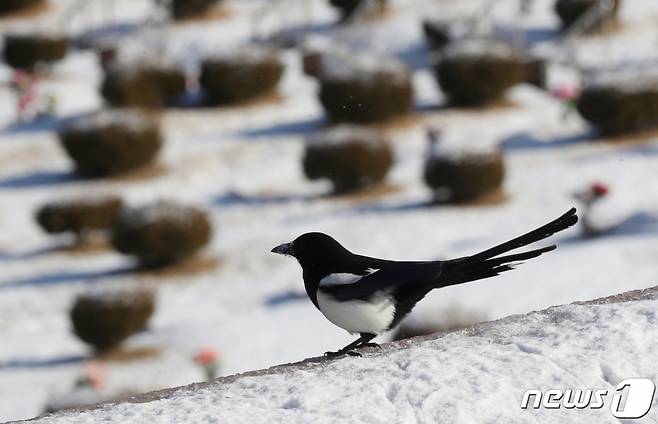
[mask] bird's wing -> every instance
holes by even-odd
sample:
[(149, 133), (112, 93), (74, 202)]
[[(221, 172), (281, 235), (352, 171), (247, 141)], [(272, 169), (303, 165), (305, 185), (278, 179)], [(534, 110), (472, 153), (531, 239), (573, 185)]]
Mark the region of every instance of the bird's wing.
[(340, 301), (355, 300), (359, 299), (364, 300), (368, 298), (374, 293), (378, 291), (395, 288), (404, 285), (430, 285), (434, 283), (442, 272), (443, 266), (441, 261), (425, 262), (402, 262), (382, 261), (378, 262), (370, 262), (368, 268), (372, 271), (365, 275), (354, 278), (342, 284), (320, 285), (319, 289)]

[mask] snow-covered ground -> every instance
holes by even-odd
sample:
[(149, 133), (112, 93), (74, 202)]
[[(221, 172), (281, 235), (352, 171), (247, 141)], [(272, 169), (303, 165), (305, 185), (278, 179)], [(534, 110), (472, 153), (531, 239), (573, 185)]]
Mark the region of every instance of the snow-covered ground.
[[(409, 340), (371, 349), (361, 358), (347, 357), (335, 360), (316, 358), (300, 363), (218, 380), (212, 383), (154, 393), (128, 401), (105, 405), (84, 411), (67, 411), (37, 419), (34, 423), (215, 422), (249, 423), (366, 422), (370, 423), (415, 422), (483, 423), (488, 422), (521, 423), (619, 423), (610, 410), (630, 412), (631, 400), (626, 401), (623, 408), (614, 407), (613, 399), (618, 383), (628, 378), (658, 379), (658, 365), (653, 357), (658, 347), (658, 328), (656, 320), (658, 305), (658, 290), (654, 288), (643, 293), (632, 293), (619, 303), (609, 300), (588, 304), (570, 304), (524, 315), (518, 315), (448, 334)], [(521, 407), (525, 392), (532, 389), (544, 392), (541, 405), (545, 405), (547, 391), (606, 390), (601, 408), (565, 408), (560, 399), (556, 409), (539, 406), (533, 410), (535, 396), (529, 397), (527, 410)], [(649, 411), (643, 418), (627, 422), (658, 423), (657, 399), (631, 389), (640, 411)]]
[[(200, 54), (238, 46), (253, 35), (261, 36), (285, 27), (327, 35), (357, 49), (393, 55), (413, 69), (418, 118), (408, 125), (389, 130), (397, 160), (388, 180), (399, 189), (377, 198), (330, 198), (319, 196), (328, 186), (305, 181), (300, 167), (304, 138), (324, 123), (314, 80), (302, 76), (299, 51), (285, 50), (286, 73), (280, 87), (280, 100), (241, 107), (167, 110), (162, 117), (166, 141), (159, 160), (167, 171), (148, 178), (81, 181), (69, 178), (71, 164), (59, 146), (54, 129), (58, 123), (14, 124), (14, 100), (6, 84), (12, 72), (0, 64), (0, 341), (0, 420), (27, 418), (39, 414), (47, 403), (72, 391), (89, 350), (71, 332), (68, 313), (76, 294), (101, 286), (147, 285), (157, 287), (158, 307), (147, 331), (129, 340), (128, 347), (158, 346), (161, 354), (138, 361), (109, 363), (107, 396), (146, 391), (203, 380), (202, 372), (191, 359), (197, 350), (210, 346), (222, 351), (224, 375), (302, 359), (347, 344), (352, 338), (325, 320), (306, 299), (286, 295), (303, 291), (298, 264), (268, 253), (272, 247), (309, 230), (328, 232), (353, 251), (381, 257), (418, 260), (453, 257), (473, 253), (533, 228), (565, 212), (574, 202), (570, 195), (595, 179), (607, 183), (612, 193), (601, 213), (624, 224), (610, 236), (582, 241), (576, 228), (557, 236), (558, 250), (495, 279), (439, 290), (419, 304), (411, 319), (451, 320), (443, 312), (457, 309), (492, 319), (574, 301), (655, 285), (658, 263), (658, 137), (639, 144), (598, 143), (576, 114), (563, 119), (564, 107), (549, 94), (524, 84), (509, 92), (511, 106), (480, 111), (437, 109), (443, 99), (430, 70), (420, 24), (422, 18), (449, 8), (476, 7), (482, 1), (398, 0), (386, 16), (358, 29), (334, 30), (335, 13), (324, 0), (284, 1), (278, 10), (260, 17), (270, 0), (227, 0), (222, 18), (150, 29), (142, 23), (151, 13), (151, 1), (117, 0), (112, 26), (94, 11), (63, 21), (60, 17), (73, 0), (53, 0), (48, 14), (35, 20), (0, 21), (0, 30), (59, 25), (79, 32), (104, 24), (108, 34), (132, 31), (125, 41), (126, 49), (167, 56), (194, 71)], [(33, 221), (33, 210), (44, 202), (73, 194), (119, 193), (133, 206), (164, 197), (204, 206), (212, 215), (216, 235), (204, 255), (220, 259), (218, 268), (188, 275), (112, 275), (131, 261), (107, 250), (81, 253), (51, 250), (62, 241), (45, 236)], [(602, 37), (575, 40), (570, 46), (561, 43), (551, 0), (536, 0), (530, 16), (517, 18), (518, 1), (500, 0), (493, 14), (498, 28), (520, 30), (537, 51), (561, 57), (578, 57), (586, 67), (611, 67), (658, 61), (658, 1), (624, 0), (621, 28)], [(430, 195), (420, 178), (427, 147), (425, 125), (441, 127), (447, 143), (500, 144), (504, 150), (507, 168), (504, 203), (486, 207), (422, 207)], [(66, 119), (101, 107), (98, 92), (101, 73), (93, 53), (76, 50), (56, 66), (42, 89), (56, 95), (59, 118)], [(557, 66), (548, 78), (555, 86), (572, 76)], [(462, 347), (468, 355), (468, 338)]]

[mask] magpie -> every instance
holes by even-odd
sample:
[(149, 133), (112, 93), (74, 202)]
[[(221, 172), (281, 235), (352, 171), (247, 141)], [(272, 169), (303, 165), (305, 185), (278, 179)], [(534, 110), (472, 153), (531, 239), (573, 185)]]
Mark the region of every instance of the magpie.
[(290, 243), (285, 243), (273, 248), (271, 252), (294, 257), (302, 267), (305, 290), (312, 303), (329, 321), (353, 334), (359, 334), (360, 338), (337, 351), (324, 353), (330, 357), (345, 355), (361, 356), (355, 349), (378, 345), (371, 342), (376, 336), (393, 328), (432, 290), (491, 277), (512, 269), (517, 262), (537, 257), (555, 249), (556, 244), (520, 253), (499, 256), (505, 253), (544, 239), (573, 225), (579, 220), (573, 208), (559, 218), (523, 235), (473, 255), (442, 261), (393, 261), (364, 256), (352, 253), (329, 235), (317, 232), (303, 234)]

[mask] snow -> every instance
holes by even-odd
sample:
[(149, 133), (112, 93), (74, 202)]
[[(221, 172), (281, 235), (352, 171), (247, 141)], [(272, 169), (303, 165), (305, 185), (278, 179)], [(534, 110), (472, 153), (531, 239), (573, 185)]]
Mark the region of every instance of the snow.
[(497, 41), (489, 39), (469, 38), (449, 44), (443, 51), (443, 56), (446, 60), (450, 60), (486, 57), (491, 57), (504, 59), (511, 58), (515, 58), (516, 54), (513, 48), (509, 45), (501, 41)]
[(71, 121), (65, 129), (75, 131), (88, 131), (116, 126), (135, 131), (142, 131), (153, 127), (154, 121), (148, 115), (137, 110), (105, 110), (88, 116), (82, 116)]
[(139, 208), (135, 207), (125, 209), (121, 214), (120, 219), (123, 224), (134, 228), (138, 228), (163, 221), (173, 225), (179, 225), (186, 226), (194, 223), (195, 218), (197, 221), (203, 212), (193, 207), (166, 200), (161, 200)]
[(150, 293), (146, 291), (139, 291), (125, 287), (118, 289), (116, 288), (110, 289), (99, 287), (94, 290), (92, 290), (85, 294), (84, 299), (90, 300), (97, 304), (107, 304), (107, 306), (113, 306), (118, 304), (125, 305), (133, 304), (137, 301), (143, 303), (146, 296), (150, 296)]
[(376, 149), (381, 147), (382, 141), (385, 140), (385, 135), (380, 132), (370, 129), (353, 125), (341, 124), (318, 132), (310, 137), (308, 141), (310, 145), (321, 146), (325, 146), (338, 145), (350, 143), (360, 143)]
[(607, 69), (600, 71), (594, 71), (585, 75), (585, 88), (596, 88), (613, 89), (618, 90), (624, 93), (631, 93), (643, 91), (658, 91), (658, 70), (655, 63), (644, 63), (633, 66), (627, 66), (624, 68)]
[(450, 134), (446, 137), (439, 136), (439, 139), (430, 144), (429, 153), (429, 159), (438, 158), (448, 158), (452, 160), (457, 161), (468, 159), (469, 161), (486, 160), (491, 159), (492, 155), (499, 155), (499, 148), (497, 144), (497, 140), (485, 140), (479, 139), (482, 135), (474, 132), (464, 131), (463, 132)]
[[(378, 348), (369, 348), (363, 358), (345, 357), (336, 360), (312, 359), (299, 363), (217, 380), (208, 384), (190, 386), (136, 398), (127, 402), (111, 403), (83, 411), (66, 411), (32, 421), (38, 423), (147, 422), (240, 422), (259, 423), (282, 422), (442, 422), (481, 423), (490, 421), (510, 423), (619, 423), (610, 413), (610, 400), (602, 409), (520, 409), (525, 390), (573, 389), (604, 389), (612, 393), (619, 382), (626, 378), (658, 379), (658, 366), (652, 356), (658, 347), (658, 329), (656, 325), (657, 291), (655, 287), (647, 296), (635, 292), (617, 304), (614, 299), (588, 304), (571, 304), (482, 324), (452, 333), (408, 340)], [(642, 419), (632, 422), (656, 422), (657, 417), (655, 410), (658, 400), (653, 399), (653, 410)]]
[(226, 51), (215, 52), (208, 59), (212, 61), (217, 61), (239, 65), (247, 65), (260, 64), (264, 62), (279, 61), (279, 55), (275, 49), (255, 44), (248, 44), (235, 47), (225, 50)]
[[(305, 358), (349, 343), (353, 338), (326, 320), (305, 297), (298, 264), (270, 254), (270, 249), (307, 231), (326, 231), (355, 253), (404, 260), (424, 260), (469, 255), (549, 221), (573, 206), (572, 193), (600, 179), (612, 189), (605, 208), (615, 213), (621, 225), (610, 235), (582, 241), (577, 227), (553, 238), (559, 249), (494, 279), (434, 291), (416, 307), (410, 319), (450, 321), (449, 311), (457, 308), (493, 319), (581, 299), (603, 296), (655, 284), (658, 271), (658, 138), (649, 134), (643, 142), (601, 143), (577, 114), (564, 117), (564, 105), (547, 93), (522, 84), (509, 92), (508, 106), (473, 111), (437, 108), (445, 99), (432, 76), (420, 22), (440, 10), (436, 3), (428, 0), (397, 0), (388, 15), (357, 26), (335, 28), (336, 13), (325, 0), (306, 0), (295, 5), (264, 0), (226, 0), (227, 17), (158, 27), (151, 24), (152, 0), (118, 0), (110, 19), (98, 9), (72, 15), (65, 26), (60, 21), (74, 0), (51, 0), (51, 12), (31, 20), (0, 21), (0, 32), (37, 27), (61, 27), (73, 34), (101, 27), (120, 38), (121, 48), (134, 41), (150, 56), (164, 55), (187, 69), (194, 69), (207, 52), (250, 43), (253, 39), (287, 29), (317, 33), (348, 46), (354, 52), (370, 51), (373, 56), (392, 56), (412, 71), (418, 116), (406, 126), (384, 128), (397, 157), (388, 181), (398, 189), (375, 198), (323, 197), (321, 187), (304, 179), (301, 164), (306, 138), (326, 123), (317, 98), (318, 82), (302, 74), (300, 52), (287, 49), (280, 55), (287, 68), (279, 89), (279, 99), (237, 107), (165, 110), (160, 116), (164, 142), (159, 159), (164, 173), (141, 178), (82, 180), (71, 177), (71, 164), (59, 145), (56, 130), (77, 117), (96, 111), (103, 103), (97, 91), (103, 74), (93, 51), (74, 51), (54, 67), (38, 89), (57, 98), (55, 118), (32, 123), (15, 122), (14, 97), (7, 85), (12, 71), (0, 64), (0, 416), (0, 420), (29, 418), (39, 414), (52, 399), (68, 396), (90, 355), (87, 347), (73, 336), (67, 314), (76, 296), (98, 287), (150, 286), (157, 289), (158, 304), (148, 329), (127, 341), (126, 349), (156, 347), (160, 355), (129, 362), (110, 362), (106, 394), (111, 397), (202, 381), (204, 372), (191, 360), (197, 351), (211, 346), (222, 353), (221, 373), (227, 375)], [(37, 227), (32, 213), (46, 201), (108, 192), (121, 195), (130, 207), (166, 198), (210, 210), (215, 236), (204, 253), (220, 265), (204, 272), (148, 275), (119, 273), (133, 264), (130, 259), (106, 249), (71, 253)], [(349, 359), (326, 366), (338, 374), (341, 364), (355, 366), (354, 388), (345, 388), (340, 414), (365, 413), (361, 397), (347, 397), (370, 389), (377, 397), (381, 420), (399, 410), (400, 421), (415, 418), (405, 398), (468, 421), (472, 410), (489, 407), (495, 419), (504, 396), (522, 380), (544, 377), (571, 383), (555, 364), (510, 345), (499, 345), (486, 338), (454, 337), (464, 362), (452, 361), (443, 340), (425, 353), (444, 362), (432, 364), (423, 378), (442, 375), (452, 384), (461, 376), (474, 391), (484, 367), (465, 359), (490, 357), (514, 363), (522, 357), (535, 360), (517, 372), (508, 366), (482, 387), (496, 389), (488, 401), (454, 408), (429, 392), (422, 378), (394, 389), (393, 403), (386, 402), (387, 386), (367, 386), (371, 363), (394, 374), (404, 355), (364, 362)], [(573, 54), (583, 66), (606, 68), (656, 59), (658, 2), (626, 0), (621, 10), (621, 28), (604, 36), (561, 41), (551, 0), (535, 0), (532, 12), (522, 19), (517, 16), (518, 1), (500, 0), (492, 10), (492, 21), (520, 32), (530, 47), (558, 58)], [(420, 177), (427, 153), (426, 126), (440, 128), (446, 139), (502, 148), (506, 160), (505, 203), (490, 207), (423, 207), (432, 196)], [(279, 418), (298, 413), (311, 419), (331, 407), (328, 385), (312, 385), (301, 373), (289, 381), (301, 385), (291, 393), (263, 390), (263, 399), (276, 398), (291, 408), (275, 412)], [(637, 371), (622, 363), (621, 346), (642, 350), (656, 339), (636, 340), (645, 328), (641, 321), (624, 321), (636, 338), (611, 337), (590, 354), (622, 377)], [(606, 318), (595, 325), (621, 326), (617, 318), (642, 317), (640, 302), (624, 309), (611, 306), (573, 310)], [(193, 405), (187, 399), (171, 404), (151, 403), (136, 407), (174, 419)], [(581, 359), (577, 375), (589, 378), (602, 375), (597, 362)], [(257, 396), (237, 407), (226, 421), (259, 402)], [(558, 86), (569, 73), (559, 67), (548, 78)], [(477, 10), (480, 0), (441, 3), (446, 9), (467, 3)], [(564, 325), (576, 325), (580, 315), (575, 313), (563, 318)], [(652, 357), (637, 355), (638, 371), (652, 370), (642, 365)], [(202, 402), (225, 399), (202, 392), (197, 395)], [(549, 337), (536, 349), (558, 349)], [(570, 349), (563, 349), (558, 357), (567, 361)], [(510, 401), (517, 405), (520, 399), (515, 392)]]
[(392, 77), (398, 80), (406, 81), (409, 77), (408, 71), (404, 65), (396, 60), (389, 58), (362, 52), (351, 51), (348, 49), (334, 47), (326, 52), (322, 58), (322, 77), (328, 80), (360, 80), (367, 81), (379, 75), (384, 75)]

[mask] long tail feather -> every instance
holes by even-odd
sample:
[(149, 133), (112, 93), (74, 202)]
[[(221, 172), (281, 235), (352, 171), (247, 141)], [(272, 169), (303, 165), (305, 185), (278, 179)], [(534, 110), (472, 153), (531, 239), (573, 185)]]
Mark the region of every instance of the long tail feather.
[(523, 235), (466, 258), (463, 265), (470, 263), (476, 263), (488, 259), (529, 244), (546, 238), (575, 224), (578, 220), (576, 213), (576, 208), (572, 208), (565, 214), (553, 221), (545, 225)]
[(520, 253), (501, 256), (497, 256), (502, 254), (537, 241), (544, 239), (575, 224), (578, 219), (575, 208), (573, 208), (557, 219), (545, 225), (523, 235), (471, 256), (461, 258), (446, 262), (444, 270), (438, 280), (438, 287), (443, 287), (491, 277), (512, 269), (514, 263), (538, 257), (542, 254), (557, 249), (554, 245)]

